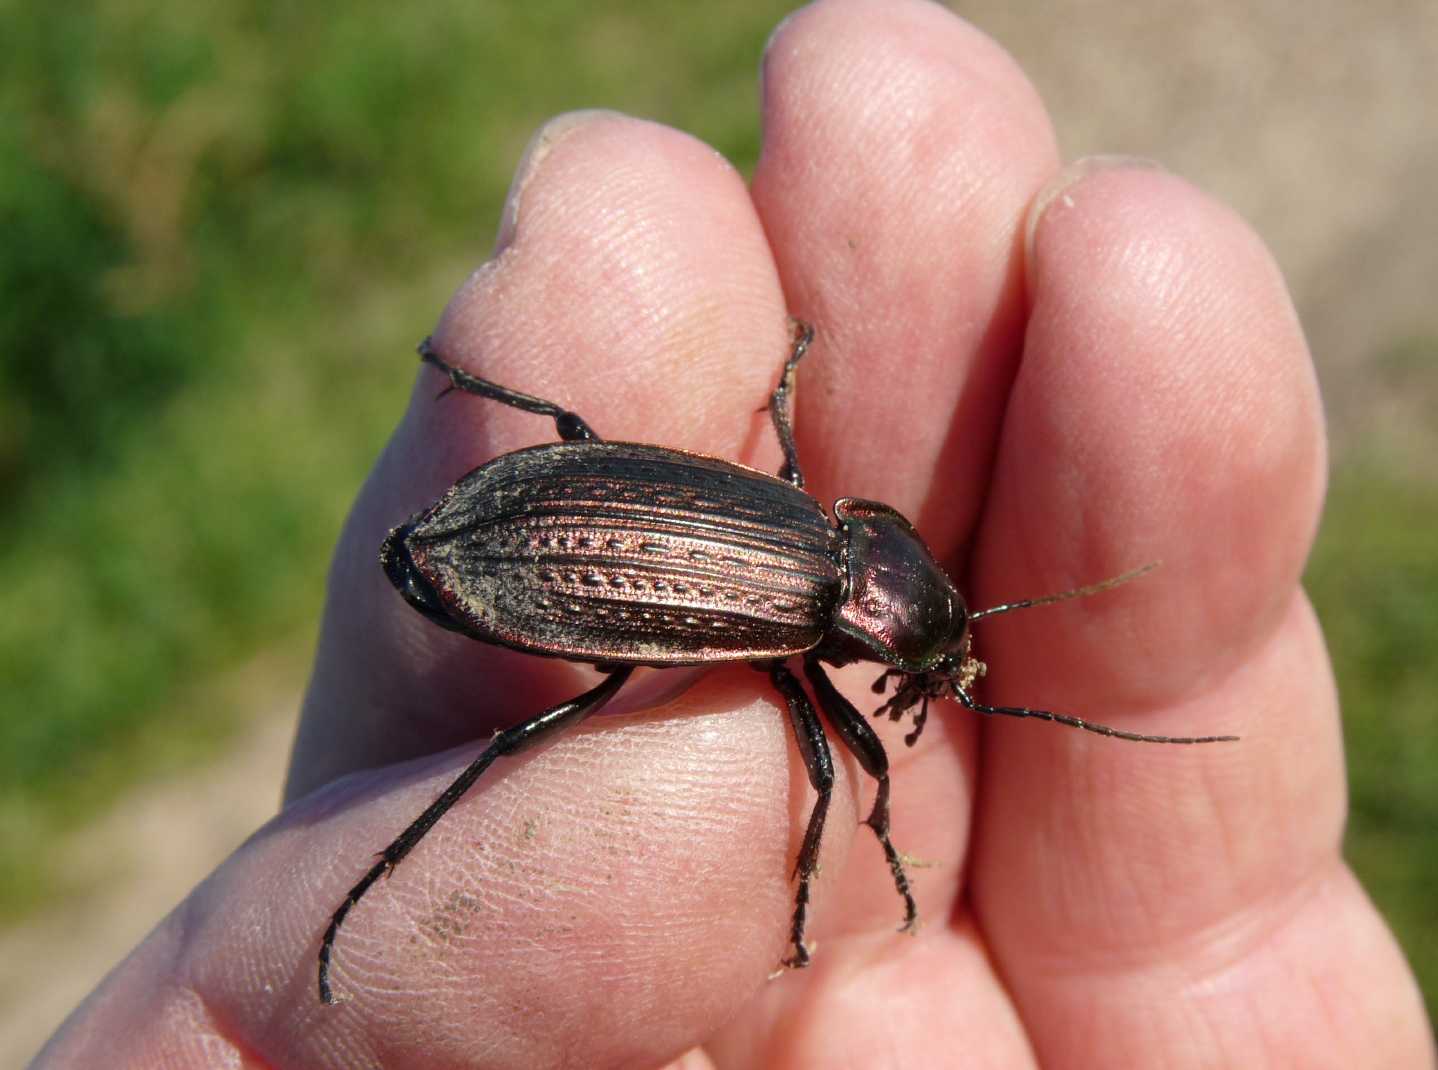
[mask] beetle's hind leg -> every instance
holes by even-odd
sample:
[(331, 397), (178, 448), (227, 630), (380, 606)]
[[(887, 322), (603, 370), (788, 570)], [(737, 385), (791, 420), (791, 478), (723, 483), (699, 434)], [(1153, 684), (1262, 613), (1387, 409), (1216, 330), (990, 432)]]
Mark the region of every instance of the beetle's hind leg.
[(804, 485), (804, 478), (799, 465), (792, 429), (792, 407), (796, 368), (810, 346), (814, 335), (813, 328), (799, 320), (793, 320), (794, 334), (793, 348), (785, 363), (778, 383), (770, 397), (768, 408), (785, 460), (778, 473), (779, 477), (802, 489)]
[(382, 852), (380, 859), (350, 891), (333, 916), (321, 942), (318, 959), (318, 986), (321, 1002), (332, 1005), (338, 1002), (331, 989), (329, 974), (334, 944), (339, 930), (351, 910), (377, 880), (393, 871), (434, 825), (468, 790), (495, 759), (517, 753), (541, 742), (578, 723), (607, 703), (631, 675), (632, 667), (626, 666), (615, 670), (595, 687), (573, 699), (550, 708), (530, 719), (497, 734), (489, 745), (431, 805)]
[[(843, 741), (866, 772), (877, 781), (877, 793), (873, 808), (866, 821), (880, 843), (897, 889), (905, 904), (905, 917), (900, 931), (912, 933), (917, 929), (918, 913), (902, 859), (890, 840), (888, 759), (881, 741), (862, 715), (834, 686), (817, 658), (811, 654), (804, 658), (805, 672), (815, 692), (820, 706)], [(920, 722), (912, 735), (918, 735)]]
[(811, 882), (817, 870), (822, 835), (834, 781), (832, 760), (826, 737), (817, 713), (798, 680), (782, 661), (760, 664), (755, 667), (766, 669), (786, 703), (798, 746), (811, 784), (818, 796), (810, 815), (794, 872), (798, 881), (791, 930), (792, 953), (782, 961), (784, 966), (800, 969), (809, 965), (810, 954), (803, 940), (811, 894)]
[(564, 441), (598, 441), (599, 437), (580, 416), (551, 402), (504, 387), (473, 375), (445, 361), (434, 348), (430, 337), (426, 337), (418, 346), (418, 352), (423, 362), (431, 364), (448, 376), (451, 384), (439, 396), (456, 389), (483, 397), (524, 411), (554, 419), (557, 433)]

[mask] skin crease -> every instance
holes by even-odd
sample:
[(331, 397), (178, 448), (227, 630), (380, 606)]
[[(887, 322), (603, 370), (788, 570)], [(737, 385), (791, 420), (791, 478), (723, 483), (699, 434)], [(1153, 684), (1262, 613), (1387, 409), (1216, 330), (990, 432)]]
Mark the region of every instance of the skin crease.
[[(786, 351), (786, 309), (816, 324), (820, 337), (800, 376), (796, 434), (812, 492), (876, 496), (909, 515), (980, 606), (1087, 583), (1161, 557), (1163, 567), (1136, 584), (1083, 601), (980, 622), (985, 698), (1049, 706), (1141, 732), (1241, 734), (1242, 743), (1201, 747), (1142, 746), (940, 706), (913, 751), (901, 744), (907, 725), (878, 725), (893, 762), (894, 840), (910, 856), (923, 925), (916, 939), (894, 935), (901, 911), (874, 839), (857, 824), (873, 792), (831, 733), (839, 777), (826, 835), (811, 970), (766, 981), (784, 950), (792, 893), (789, 877), (811, 797), (785, 719), (765, 678), (739, 665), (691, 675), (644, 674), (604, 713), (546, 749), (498, 764), (352, 916), (336, 948), (336, 1009), (317, 1004), (313, 960), (326, 919), (375, 853), (434, 797), (491, 733), (587, 687), (590, 669), (498, 651), (431, 626), (393, 594), (374, 561), (383, 532), (497, 452), (553, 438), (552, 423), (462, 396), (436, 401), (439, 375), (422, 369), (407, 414), (357, 502), (336, 553), (320, 650), (297, 739), (286, 808), (197, 889), (67, 1021), (36, 1066), (747, 1067), (1433, 1066), (1433, 1045), (1411, 974), (1339, 852), (1346, 803), (1336, 701), (1321, 636), (1297, 581), (1319, 514), (1325, 458), (1314, 374), (1282, 280), (1261, 243), (1236, 216), (1176, 177), (1137, 166), (1070, 172), (1025, 246), (1025, 214), (1044, 185), (1063, 180), (1046, 114), (1022, 74), (995, 44), (939, 7), (912, 0), (834, 0), (802, 9), (775, 33), (764, 64), (764, 151), (750, 191), (717, 155), (679, 132), (605, 113), (564, 117), (538, 134), (515, 182), (496, 255), (459, 289), (435, 333), (440, 351), (472, 371), (574, 408), (604, 436), (690, 448), (776, 470), (779, 455), (760, 405)], [(862, 711), (875, 707), (868, 669), (837, 674)]]

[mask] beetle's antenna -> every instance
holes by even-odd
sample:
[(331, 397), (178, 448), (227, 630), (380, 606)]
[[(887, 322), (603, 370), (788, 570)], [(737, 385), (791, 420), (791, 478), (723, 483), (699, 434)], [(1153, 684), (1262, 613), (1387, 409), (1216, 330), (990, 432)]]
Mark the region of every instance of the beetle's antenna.
[(989, 715), (1004, 715), (1023, 718), (1035, 718), (1119, 739), (1141, 742), (1173, 744), (1198, 744), (1239, 741), (1239, 737), (1231, 735), (1196, 737), (1174, 737), (1158, 735), (1148, 735), (1120, 730), (1072, 716), (1024, 707), (993, 706), (978, 702), (964, 689), (956, 685), (953, 691), (958, 700), (966, 707), (976, 712)]
[(1159, 567), (1161, 561), (1154, 561), (1140, 567), (1094, 584), (1055, 594), (1003, 604), (969, 614), (970, 621), (1015, 610), (1046, 605), (1068, 600), (1085, 597), (1105, 591), (1141, 577)]
[[(982, 714), (1038, 719), (1128, 741), (1171, 744), (1198, 744), (1239, 741), (1239, 737), (1231, 735), (1194, 737), (1178, 737), (1144, 734), (1120, 730), (1073, 716), (1025, 707), (994, 706), (976, 701), (968, 690), (972, 680), (965, 682), (956, 679), (951, 681), (951, 690), (960, 703), (969, 709)], [(1154, 570), (1162, 562), (1154, 561), (1140, 567), (1094, 584), (1051, 595), (1004, 604), (969, 614), (971, 620), (1024, 608), (1046, 605), (1099, 593), (1138, 578)]]

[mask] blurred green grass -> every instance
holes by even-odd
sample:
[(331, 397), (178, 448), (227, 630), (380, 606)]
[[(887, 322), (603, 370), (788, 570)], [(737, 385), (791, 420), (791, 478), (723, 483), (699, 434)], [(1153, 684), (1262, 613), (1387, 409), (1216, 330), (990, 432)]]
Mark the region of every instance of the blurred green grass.
[[(1304, 578), (1329, 644), (1342, 703), (1352, 806), (1346, 838), (1346, 854), (1368, 891), (1397, 932), (1422, 985), (1431, 1016), (1438, 1012), (1438, 912), (1434, 908), (1434, 889), (1438, 887), (1438, 850), (1434, 849), (1438, 818), (1438, 607), (1438, 485), (1419, 477), (1394, 477), (1394, 467), (1358, 457), (1335, 471), (1322, 530)], [(1427, 373), (1438, 388), (1438, 343), (1428, 346)]]
[(234, 0), (216, 5), (114, 2), (55, 9), (9, 2), (0, 7), (0, 234), (0, 634), (0, 889), (0, 917), (14, 917), (55, 892), (46, 844), (131, 783), (183, 763), (239, 727), (240, 708), (184, 709), (187, 688), (273, 645), (310, 641), (330, 548), (346, 509), (396, 417), (414, 374), (413, 345), (454, 287), (485, 253), (513, 166), (533, 129), (553, 112), (608, 105), (688, 128), (742, 164), (757, 155), (755, 60), (785, 4), (756, 2), (680, 9), (656, 1), (606, 8), (575, 2), (512, 4), (432, 3), (395, 17), (392, 6), (366, 0), (332, 13), (297, 6)]
[[(687, 128), (746, 169), (757, 155), (755, 60), (786, 3), (675, 7), (655, 1), (606, 6), (547, 0), (520, 5), (438, 2), (405, 12), (367, 0), (330, 14), (299, 6), (235, 0), (215, 5), (113, 2), (56, 8), (0, 4), (0, 115), (0, 450), (0, 870), (0, 918), (13, 919), (58, 892), (46, 845), (133, 783), (190, 760), (242, 729), (242, 703), (195, 710), (186, 700), (197, 684), (278, 644), (305, 644), (313, 630), (329, 549), (348, 505), (402, 405), (414, 366), (405, 354), (486, 246), (511, 170), (531, 131), (547, 116), (576, 106), (617, 108)], [(1335, 474), (1328, 512), (1307, 579), (1332, 644), (1345, 707), (1353, 789), (1349, 857), (1396, 928), (1438, 1009), (1438, 920), (1435, 916), (1438, 738), (1438, 489), (1403, 466), (1353, 460)], [(1438, 346), (1421, 342), (1409, 367), (1433, 370)]]

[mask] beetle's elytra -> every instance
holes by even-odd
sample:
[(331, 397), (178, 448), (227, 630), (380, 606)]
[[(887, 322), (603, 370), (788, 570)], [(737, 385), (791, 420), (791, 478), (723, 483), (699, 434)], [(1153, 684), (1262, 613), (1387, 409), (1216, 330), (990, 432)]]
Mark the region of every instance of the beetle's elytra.
[(391, 843), (336, 910), (320, 944), (318, 986), (323, 1003), (336, 1003), (328, 978), (335, 938), (349, 912), (374, 883), (398, 864), (495, 760), (547, 740), (599, 709), (621, 688), (635, 667), (746, 661), (767, 674), (784, 700), (816, 798), (799, 854), (787, 966), (804, 967), (810, 958), (803, 940), (810, 893), (833, 781), (829, 744), (813, 702), (786, 662), (799, 655), (820, 710), (878, 787), (868, 824), (880, 842), (906, 910), (902, 931), (912, 931), (918, 916), (901, 857), (888, 838), (888, 759), (876, 732), (831, 682), (824, 667), (868, 660), (884, 666), (873, 690), (897, 680), (895, 692), (875, 713), (897, 719), (918, 706), (906, 744), (917, 742), (932, 698), (951, 697), (978, 713), (1037, 718), (1128, 740), (1184, 744), (1232, 741), (1232, 736), (1166, 737), (1124, 732), (1051, 711), (987, 705), (973, 698), (972, 685), (985, 668), (971, 653), (971, 622), (981, 617), (1098, 592), (1146, 572), (1145, 568), (1076, 590), (971, 612), (911, 524), (887, 505), (848, 497), (835, 503), (832, 517), (804, 488), (791, 428), (791, 400), (795, 371), (814, 334), (797, 322), (794, 343), (768, 407), (785, 459), (777, 478), (728, 461), (652, 445), (602, 442), (578, 414), (473, 376), (444, 361), (425, 339), (420, 356), (449, 376), (450, 387), (553, 419), (562, 441), (504, 454), (465, 475), (433, 505), (390, 532), (379, 553), (385, 573), (407, 602), (431, 621), (474, 638), (536, 654), (594, 663), (607, 674), (596, 687), (500, 733), (446, 791)]
[(416, 607), (445, 627), (528, 652), (589, 661), (663, 665), (786, 657), (816, 646), (841, 595), (842, 579), (835, 552), (835, 532), (817, 501), (782, 480), (714, 459), (655, 446), (591, 441), (540, 446), (509, 453), (467, 475), (425, 514), (391, 534), (382, 557), (391, 577)]

